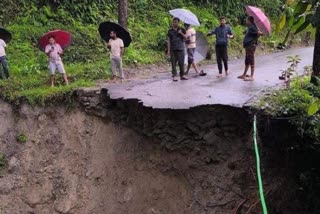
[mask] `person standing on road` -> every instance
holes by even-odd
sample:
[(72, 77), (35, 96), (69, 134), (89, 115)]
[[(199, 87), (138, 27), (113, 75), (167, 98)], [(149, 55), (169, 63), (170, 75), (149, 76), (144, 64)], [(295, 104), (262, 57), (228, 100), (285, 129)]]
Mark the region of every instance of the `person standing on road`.
[[(5, 49), (7, 46), (6, 42), (4, 40), (0, 39), (0, 61), (2, 65), (5, 77), (8, 78), (9, 78), (10, 74), (9, 76), (9, 71), (8, 67), (6, 54)], [(0, 68), (0, 80), (3, 79), (2, 73)]]
[(62, 53), (63, 55), (63, 50), (59, 44), (57, 43), (56, 42), (55, 37), (51, 35), (48, 39), (49, 44), (45, 46), (45, 53), (48, 55), (49, 59), (49, 63), (50, 77), (51, 87), (54, 87), (55, 75), (56, 70), (58, 70), (59, 73), (62, 74), (65, 84), (67, 85), (69, 84), (66, 72), (65, 71), (64, 66), (61, 57)]
[(172, 67), (172, 77), (174, 82), (178, 81), (177, 76), (177, 71), (176, 67), (178, 62), (180, 73), (180, 79), (183, 80), (188, 80), (187, 76), (185, 76), (184, 69), (184, 65), (185, 53), (184, 48), (185, 50), (184, 43), (184, 39), (183, 34), (185, 33), (185, 29), (179, 27), (179, 22), (180, 22), (179, 18), (173, 18), (172, 25), (172, 29), (168, 30), (167, 51), (167, 55), (170, 55)]
[(223, 63), (224, 65), (225, 73), (226, 77), (229, 73), (228, 72), (228, 39), (233, 39), (234, 35), (230, 26), (225, 23), (227, 22), (225, 17), (221, 17), (220, 20), (220, 26), (216, 27), (213, 31), (210, 32), (206, 35), (210, 36), (214, 34), (216, 35), (216, 58), (218, 66), (219, 73), (218, 78), (222, 77)]
[[(245, 35), (243, 42), (243, 46), (245, 49), (246, 54), (245, 61), (245, 69), (243, 74), (237, 77), (240, 79), (242, 79), (246, 81), (252, 81), (254, 80), (255, 62), (255, 55), (256, 47), (258, 43), (258, 39), (262, 34), (257, 27), (254, 22), (254, 17), (250, 16), (249, 15), (246, 19), (247, 30), (245, 32), (244, 31)], [(247, 78), (247, 73), (249, 69), (250, 66), (251, 68), (251, 75)]]
[(186, 34), (182, 33), (183, 37), (184, 35), (185, 42), (187, 49), (188, 65), (185, 75), (189, 75), (188, 74), (192, 65), (196, 73), (196, 75), (195, 77), (202, 75), (202, 77), (205, 73), (202, 71), (200, 71), (194, 59), (196, 47), (196, 32), (194, 28), (192, 28), (190, 24), (185, 23), (184, 26), (186, 30)]
[(110, 38), (111, 38), (107, 44), (107, 47), (110, 51), (111, 68), (113, 77), (111, 78), (115, 79), (118, 75), (117, 76), (117, 71), (119, 71), (121, 80), (122, 82), (125, 78), (122, 64), (122, 60), (124, 53), (124, 43), (122, 39), (117, 36), (117, 32), (113, 31), (111, 31), (110, 34)]

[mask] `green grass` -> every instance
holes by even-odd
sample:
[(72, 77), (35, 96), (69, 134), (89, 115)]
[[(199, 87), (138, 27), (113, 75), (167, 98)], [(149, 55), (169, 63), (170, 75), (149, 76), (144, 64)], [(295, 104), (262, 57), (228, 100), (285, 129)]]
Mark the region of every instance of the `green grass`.
[(22, 133), (23, 134), (19, 134), (16, 139), (17, 139), (17, 142), (22, 144), (26, 143), (28, 139), (26, 135)]
[(0, 173), (7, 165), (7, 159), (5, 155), (0, 153)]
[(319, 111), (314, 114), (310, 114), (310, 108), (314, 103), (319, 102), (320, 96), (320, 84), (316, 85), (310, 82), (310, 77), (305, 77), (301, 79), (298, 78), (293, 81), (289, 89), (285, 89), (274, 91), (262, 99), (257, 106), (259, 109), (263, 109), (266, 114), (274, 117), (275, 118), (281, 117), (282, 118), (287, 118), (291, 123), (295, 125), (299, 133), (307, 139), (312, 139), (309, 141), (313, 143), (318, 146), (320, 142), (320, 113)]

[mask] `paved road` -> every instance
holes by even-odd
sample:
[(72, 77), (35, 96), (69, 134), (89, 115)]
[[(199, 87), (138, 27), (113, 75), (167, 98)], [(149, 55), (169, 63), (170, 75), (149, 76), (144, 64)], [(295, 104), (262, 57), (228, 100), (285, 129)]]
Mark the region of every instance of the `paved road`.
[(196, 106), (217, 104), (241, 107), (249, 100), (263, 90), (277, 85), (283, 83), (277, 78), (281, 74), (280, 70), (287, 67), (287, 56), (294, 55), (299, 55), (302, 61), (299, 67), (299, 72), (302, 72), (304, 66), (312, 64), (313, 52), (313, 48), (301, 48), (297, 49), (292, 49), (288, 51), (261, 56), (257, 57), (256, 62), (256, 72), (255, 81), (251, 82), (247, 82), (235, 78), (242, 73), (244, 67), (243, 60), (238, 60), (230, 62), (230, 71), (232, 71), (230, 76), (218, 79), (216, 65), (203, 66), (208, 75), (204, 77), (192, 78), (187, 81), (172, 82), (170, 73), (148, 80), (135, 80), (122, 84), (106, 84), (101, 86), (108, 89), (110, 97), (114, 99), (138, 99), (146, 106), (161, 109), (188, 109)]

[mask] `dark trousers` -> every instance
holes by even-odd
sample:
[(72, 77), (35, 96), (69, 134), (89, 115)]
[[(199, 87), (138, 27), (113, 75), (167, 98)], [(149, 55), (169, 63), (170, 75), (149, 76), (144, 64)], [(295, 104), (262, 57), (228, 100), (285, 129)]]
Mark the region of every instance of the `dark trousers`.
[(181, 78), (184, 74), (184, 64), (185, 54), (184, 50), (175, 50), (171, 51), (171, 56), (172, 72), (172, 76), (175, 77), (177, 76), (177, 68), (176, 70), (177, 63), (178, 63), (180, 71), (180, 76)]
[(228, 55), (227, 46), (216, 46), (216, 57), (218, 66), (219, 74), (222, 74), (222, 71), (223, 67), (222, 62), (224, 63), (224, 67), (227, 72), (228, 68)]
[[(2, 57), (0, 57), (0, 62), (2, 65), (4, 73), (7, 79), (8, 77), (9, 79), (9, 71), (6, 57), (4, 56)], [(2, 73), (0, 68), (0, 79), (3, 79)]]

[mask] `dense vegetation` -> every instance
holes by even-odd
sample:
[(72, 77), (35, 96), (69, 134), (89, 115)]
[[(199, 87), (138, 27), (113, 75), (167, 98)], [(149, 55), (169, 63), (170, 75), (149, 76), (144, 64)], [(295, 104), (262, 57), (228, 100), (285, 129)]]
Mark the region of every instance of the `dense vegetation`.
[[(48, 0), (44, 1), (36, 0), (21, 1), (17, 0), (1, 0), (0, 23), (11, 31), (13, 35), (13, 39), (7, 50), (11, 75), (12, 79), (0, 82), (2, 97), (15, 102), (26, 99), (30, 102), (42, 102), (68, 94), (77, 87), (95, 85), (95, 80), (108, 78), (109, 72), (109, 62), (107, 52), (98, 34), (97, 29), (99, 23), (106, 20), (117, 21), (117, 2), (109, 0), (74, 0), (70, 1), (60, 0)], [(199, 30), (206, 32), (218, 24), (218, 16), (226, 15), (232, 25), (237, 36), (231, 43), (231, 50), (242, 50), (241, 45), (243, 26), (241, 25), (245, 16), (244, 5), (249, 4), (262, 6), (274, 19), (280, 12), (281, 0), (269, 0), (223, 1), (198, 1), (168, 0), (164, 1), (150, 0), (130, 0), (129, 5), (128, 27), (134, 41), (131, 47), (127, 49), (124, 61), (126, 65), (133, 65), (156, 63), (163, 60), (163, 53), (167, 30), (171, 21), (168, 10), (179, 7), (185, 7), (196, 13), (200, 18), (202, 25)], [(58, 28), (72, 32), (74, 44), (67, 49), (63, 57), (71, 82), (70, 86), (63, 86), (59, 79), (60, 86), (55, 88), (48, 87), (47, 57), (37, 49), (37, 42), (40, 36), (47, 31)], [(280, 41), (279, 37), (274, 36), (269, 39), (264, 39), (264, 43), (275, 43)]]

